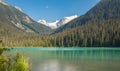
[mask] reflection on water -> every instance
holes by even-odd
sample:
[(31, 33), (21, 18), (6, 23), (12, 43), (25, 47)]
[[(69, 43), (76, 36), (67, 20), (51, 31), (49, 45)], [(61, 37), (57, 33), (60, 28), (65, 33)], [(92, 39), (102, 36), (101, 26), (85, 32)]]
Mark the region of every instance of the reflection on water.
[(64, 48), (66, 49), (57, 48), (53, 49), (55, 48), (50, 49), (48, 48), (18, 48), (11, 51), (12, 53), (13, 51), (18, 50), (20, 52), (24, 52), (25, 55), (29, 57), (29, 58), (32, 63), (32, 71), (119, 71), (120, 69), (120, 49), (118, 48)]
[(41, 64), (37, 66), (35, 67), (37, 67), (36, 70), (37, 71), (59, 71), (60, 65), (60, 63), (56, 60), (47, 60), (49, 61), (44, 61), (43, 64)]
[(77, 71), (74, 66), (68, 64), (62, 63), (60, 62), (62, 61), (54, 60), (55, 59), (51, 60), (45, 61), (37, 66), (36, 67), (35, 71)]

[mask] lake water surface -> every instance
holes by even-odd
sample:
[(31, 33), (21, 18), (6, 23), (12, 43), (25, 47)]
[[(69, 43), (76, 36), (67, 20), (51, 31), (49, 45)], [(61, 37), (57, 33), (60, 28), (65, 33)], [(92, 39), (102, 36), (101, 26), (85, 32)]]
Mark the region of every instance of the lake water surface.
[(32, 71), (120, 71), (120, 48), (15, 48), (9, 52), (13, 52), (17, 50), (17, 51), (21, 53), (25, 52), (24, 53), (29, 59), (32, 64)]

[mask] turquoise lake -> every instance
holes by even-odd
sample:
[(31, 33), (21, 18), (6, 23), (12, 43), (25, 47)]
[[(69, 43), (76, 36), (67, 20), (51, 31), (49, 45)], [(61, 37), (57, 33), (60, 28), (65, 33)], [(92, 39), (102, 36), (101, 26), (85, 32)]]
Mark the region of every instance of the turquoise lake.
[(16, 48), (12, 49), (9, 53), (10, 54), (16, 51), (20, 52), (21, 53), (22, 53), (29, 58), (29, 60), (32, 64), (32, 71), (120, 71), (120, 48)]

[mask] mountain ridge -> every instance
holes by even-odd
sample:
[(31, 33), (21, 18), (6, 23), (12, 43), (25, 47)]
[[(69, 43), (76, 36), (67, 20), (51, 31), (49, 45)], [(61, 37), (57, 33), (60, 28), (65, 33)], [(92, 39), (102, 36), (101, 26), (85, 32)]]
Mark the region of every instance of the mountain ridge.
[(45, 20), (39, 20), (38, 23), (41, 23), (53, 29), (56, 29), (64, 25), (78, 17), (80, 17), (78, 15), (74, 15), (72, 16), (64, 17), (63, 19), (57, 20), (53, 22), (48, 22)]
[[(120, 0), (101, 0), (98, 4), (86, 13), (86, 14), (79, 17), (71, 21), (57, 29), (54, 30), (56, 30), (55, 33), (46, 35), (47, 34), (41, 35), (36, 33), (30, 34), (32, 33), (26, 35), (26, 33), (24, 30), (20, 29), (21, 25), (19, 23), (20, 20), (22, 23), (23, 24), (34, 31), (39, 32), (37, 28), (39, 28), (40, 30), (41, 24), (37, 23), (35, 24), (33, 23), (28, 23), (32, 21), (24, 15), (19, 11), (14, 8), (11, 9), (11, 7), (6, 7), (6, 5), (0, 4), (0, 25), (0, 36), (1, 38), (0, 38), (1, 44), (6, 46), (13, 47), (17, 47), (15, 46), (22, 47), (119, 47), (120, 45), (120, 6)], [(17, 22), (14, 24), (10, 21)], [(43, 29), (41, 28), (42, 29), (41, 32), (44, 33)], [(19, 28), (17, 27), (15, 26), (19, 26)], [(39, 24), (39, 26), (37, 25), (36, 24)], [(44, 20), (43, 22), (45, 22)], [(19, 24), (16, 24), (17, 23)], [(32, 24), (32, 27), (31, 25)], [(10, 37), (11, 36), (13, 37)]]
[(103, 20), (107, 20), (112, 19), (120, 18), (120, 6), (119, 8), (120, 4), (120, 0), (102, 0), (98, 3), (85, 14), (77, 18), (70, 22), (69, 22), (63, 26), (59, 27), (61, 28), (56, 29), (54, 33), (58, 33), (63, 31), (67, 29), (74, 28), (78, 26), (79, 26), (92, 22), (96, 22), (97, 23)]
[[(38, 23), (32, 19), (27, 15), (14, 7), (6, 3), (7, 2), (0, 1), (0, 12), (1, 10), (0, 15), (0, 20), (2, 23), (2, 20), (6, 20), (6, 25), (3, 24), (4, 26), (9, 25), (7, 26), (15, 27), (21, 31), (26, 32), (32, 33), (45, 34), (50, 33), (52, 30), (48, 27), (44, 25)], [(8, 24), (10, 23), (13, 25)], [(12, 35), (12, 32), (11, 33)]]

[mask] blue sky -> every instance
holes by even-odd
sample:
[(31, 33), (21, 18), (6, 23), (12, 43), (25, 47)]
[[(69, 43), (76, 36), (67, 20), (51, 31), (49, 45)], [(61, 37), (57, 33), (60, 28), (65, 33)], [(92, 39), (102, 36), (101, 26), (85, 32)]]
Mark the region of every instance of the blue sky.
[(101, 0), (5, 0), (5, 1), (13, 6), (17, 6), (21, 8), (23, 11), (25, 13), (31, 17), (35, 20), (38, 21), (40, 19), (44, 19), (50, 22), (57, 20), (58, 20), (64, 17), (73, 15), (78, 14), (76, 15), (81, 15), (85, 14), (85, 13), (99, 2)]

